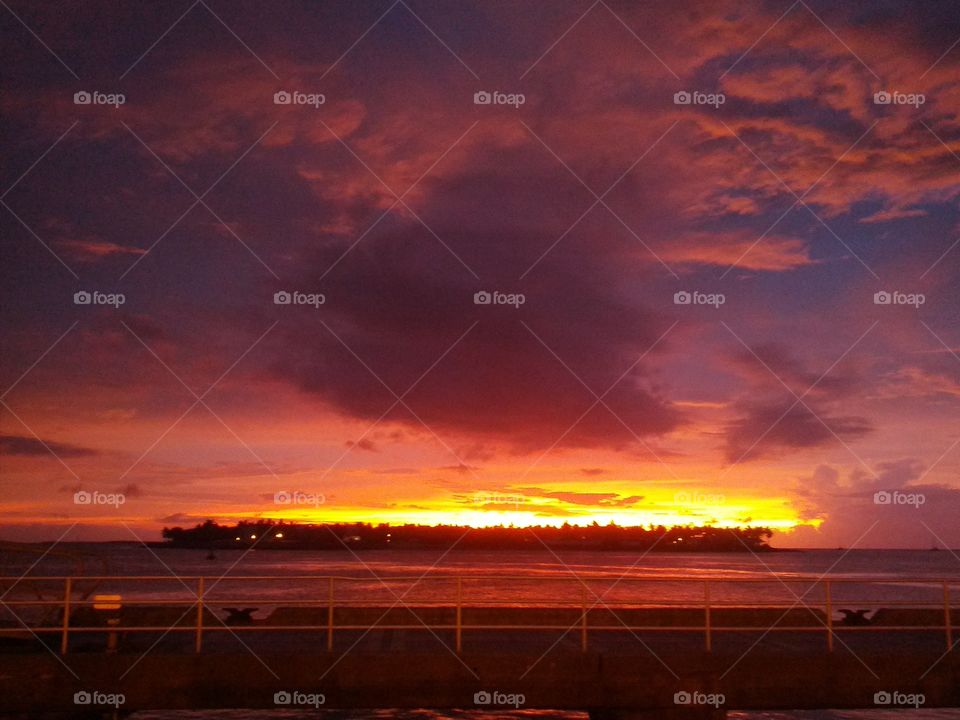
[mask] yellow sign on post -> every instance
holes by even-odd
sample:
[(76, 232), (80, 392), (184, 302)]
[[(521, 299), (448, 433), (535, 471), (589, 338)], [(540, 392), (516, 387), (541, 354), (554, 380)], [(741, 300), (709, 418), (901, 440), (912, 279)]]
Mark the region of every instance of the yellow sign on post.
[[(118, 594), (99, 594), (94, 596), (93, 608), (97, 611), (114, 611), (113, 615), (107, 618), (107, 625), (113, 628), (119, 627), (120, 621), (118, 612), (122, 607), (122, 596)], [(116, 631), (110, 631), (107, 636), (107, 653), (117, 652), (118, 638)]]
[(122, 596), (118, 594), (99, 594), (94, 596), (93, 608), (96, 610), (119, 610), (122, 606), (121, 602)]

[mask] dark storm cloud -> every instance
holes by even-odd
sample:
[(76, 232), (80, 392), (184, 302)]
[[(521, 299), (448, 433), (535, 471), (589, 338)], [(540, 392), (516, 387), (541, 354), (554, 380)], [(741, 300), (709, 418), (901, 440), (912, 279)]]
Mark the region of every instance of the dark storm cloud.
[(788, 347), (781, 343), (771, 343), (767, 342), (747, 349), (740, 348), (732, 357), (735, 369), (757, 385), (768, 384), (776, 388), (785, 385), (798, 395), (826, 396), (834, 399), (848, 396), (862, 388), (863, 379), (847, 367), (825, 367), (818, 372), (807, 368)]
[(101, 454), (100, 450), (32, 437), (11, 435), (0, 435), (0, 454), (11, 456), (36, 457), (49, 457), (54, 460), (54, 456), (65, 458), (95, 457)]
[(782, 343), (767, 342), (746, 348), (739, 343), (724, 358), (724, 363), (747, 382), (746, 388), (732, 407), (734, 415), (723, 427), (725, 460), (729, 463), (746, 462), (765, 457), (776, 457), (800, 451), (850, 443), (864, 438), (876, 429), (871, 418), (849, 412), (849, 400), (864, 389), (866, 381), (852, 360), (842, 356), (846, 363), (841, 361), (814, 371), (792, 350)]
[[(388, 419), (419, 426), (421, 420), (433, 429), (490, 437), (516, 449), (544, 448), (560, 438), (595, 399), (580, 381), (597, 393), (604, 393), (669, 328), (666, 320), (637, 305), (627, 305), (605, 281), (602, 268), (572, 257), (565, 272), (522, 286), (527, 301), (519, 308), (473, 304), (476, 291), (498, 288), (496, 280), (476, 281), (423, 229), (406, 222), (370, 236), (333, 270), (322, 285), (328, 300), (323, 312), (330, 329), (311, 317), (297, 316), (297, 327), (284, 328), (286, 338), (274, 372), (350, 415), (375, 421), (400, 395), (417, 385)], [(611, 410), (599, 405), (560, 441), (566, 446), (628, 446), (639, 436), (665, 433), (678, 426), (681, 416), (644, 375), (643, 362), (617, 384), (604, 401)], [(527, 238), (481, 235), (454, 226), (437, 225), (434, 231), (460, 245), (477, 248), (485, 268), (516, 253)], [(306, 287), (348, 247), (346, 241), (315, 254), (309, 263), (315, 270), (303, 274), (298, 286)], [(511, 293), (521, 289), (502, 280), (498, 287)]]
[(861, 439), (874, 430), (872, 423), (865, 417), (832, 414), (825, 409), (817, 406), (807, 399), (804, 404), (789, 398), (777, 404), (749, 404), (740, 408), (741, 415), (726, 427), (725, 459), (732, 463), (754, 460), (764, 456), (777, 456), (787, 452), (828, 446)]

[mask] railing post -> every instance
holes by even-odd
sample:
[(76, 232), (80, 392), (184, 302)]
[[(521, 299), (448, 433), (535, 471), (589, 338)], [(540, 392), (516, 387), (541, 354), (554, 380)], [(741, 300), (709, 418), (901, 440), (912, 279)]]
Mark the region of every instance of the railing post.
[(198, 580), (197, 603), (196, 625), (195, 644), (195, 653), (200, 653), (202, 648), (203, 607), (204, 585), (204, 577), (200, 576)]
[(456, 611), (456, 635), (455, 642), (457, 655), (462, 652), (462, 576), (457, 576), (457, 588)]
[(831, 582), (828, 578), (825, 582), (825, 600), (826, 618), (827, 638), (828, 652), (833, 652), (834, 648), (834, 635), (833, 628), (832, 605)]
[(705, 615), (705, 648), (707, 652), (712, 652), (712, 624), (710, 598), (710, 591), (709, 580), (704, 580), (704, 593)]
[(328, 577), (328, 601), (327, 624), (327, 651), (332, 653), (333, 647), (334, 611), (334, 576)]
[(588, 622), (587, 593), (587, 589), (586, 585), (583, 585), (581, 591), (582, 610), (581, 627), (581, 652), (587, 652), (588, 634)]
[(945, 625), (947, 649), (948, 653), (952, 648), (952, 623), (950, 603), (949, 585), (948, 581), (944, 581), (943, 588)]
[(61, 654), (67, 654), (68, 649), (69, 622), (71, 607), (72, 583), (72, 578), (68, 576), (65, 580), (64, 600), (62, 626)]

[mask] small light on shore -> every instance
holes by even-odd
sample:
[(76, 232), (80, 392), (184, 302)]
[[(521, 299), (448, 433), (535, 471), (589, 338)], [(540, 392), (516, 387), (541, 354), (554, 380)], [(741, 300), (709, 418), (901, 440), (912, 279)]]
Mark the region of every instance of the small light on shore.
[(283, 537), (283, 533), (282, 532), (278, 532), (275, 534), (275, 538), (280, 539), (284, 538)]
[(256, 535), (255, 534), (251, 534), (250, 537), (251, 540), (256, 539)]

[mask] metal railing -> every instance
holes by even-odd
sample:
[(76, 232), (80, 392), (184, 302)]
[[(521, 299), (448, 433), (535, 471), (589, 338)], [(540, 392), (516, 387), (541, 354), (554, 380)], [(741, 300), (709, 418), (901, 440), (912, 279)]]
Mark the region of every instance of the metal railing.
[[(69, 652), (71, 634), (108, 633), (114, 646), (119, 633), (194, 633), (194, 652), (201, 653), (206, 632), (318, 632), (326, 635), (326, 649), (331, 652), (336, 631), (409, 630), (453, 631), (456, 651), (462, 653), (464, 631), (579, 631), (581, 651), (587, 652), (590, 632), (667, 632), (702, 633), (705, 651), (711, 652), (716, 633), (759, 632), (823, 632), (830, 653), (838, 632), (943, 631), (948, 652), (953, 648), (953, 635), (960, 617), (951, 605), (951, 587), (960, 588), (960, 578), (873, 578), (793, 576), (756, 576), (636, 575), (618, 578), (561, 574), (516, 576), (494, 575), (433, 575), (426, 577), (358, 577), (315, 575), (249, 576), (88, 576), (0, 577), (1, 598), (28, 582), (35, 590), (42, 585), (62, 587), (57, 598), (0, 600), (18, 623), (0, 627), (0, 636), (60, 634), (60, 653)], [(205, 613), (225, 604), (240, 605), (254, 603), (274, 608), (299, 608), (325, 610), (325, 623), (279, 624), (259, 620), (234, 625), (213, 615), (214, 623)], [(575, 622), (507, 623), (465, 622), (465, 612), (487, 608), (551, 611), (578, 610)], [(104, 595), (75, 599), (78, 582), (128, 585), (178, 582), (181, 598)], [(943, 594), (937, 601), (837, 597), (837, 588), (874, 587), (879, 585), (913, 587)], [(693, 611), (703, 619), (695, 624), (629, 624), (620, 615), (632, 611), (674, 609)], [(149, 608), (174, 607), (187, 609), (172, 625), (122, 625), (123, 608)], [(938, 623), (877, 625), (863, 618), (863, 608), (913, 611), (918, 619), (930, 618), (929, 610), (936, 610), (942, 621)], [(775, 584), (787, 599), (760, 601), (718, 597), (719, 590), (755, 584)], [(326, 585), (326, 598), (264, 596), (249, 590), (261, 582), (305, 589), (311, 583)], [(550, 595), (549, 599), (537, 599), (528, 593), (510, 597), (510, 583), (541, 586), (553, 583), (573, 584), (580, 587), (579, 597)], [(784, 611), (770, 626), (731, 623), (717, 624), (728, 608), (746, 612)], [(433, 590), (425, 601), (409, 602), (391, 586), (423, 587), (437, 582), (452, 585), (450, 596)], [(635, 588), (644, 583), (701, 589), (678, 598), (652, 597)], [(336, 614), (389, 606), (374, 623), (335, 622)], [(363, 599), (370, 589), (353, 590), (349, 597), (337, 599), (336, 588), (355, 588), (357, 584), (372, 584), (378, 591), (389, 590), (389, 595), (382, 600)], [(47, 621), (29, 626), (14, 609), (20, 607), (48, 608)], [(860, 608), (861, 623), (838, 624), (832, 615), (843, 607)], [(106, 625), (74, 625), (72, 620), (87, 607), (100, 614)], [(450, 612), (453, 621), (426, 623), (417, 613), (439, 608)], [(401, 624), (380, 622), (397, 608), (409, 611), (418, 622)], [(794, 611), (806, 611), (817, 623), (806, 625), (780, 623)], [(210, 594), (218, 585), (240, 582), (248, 584), (242, 593)], [(465, 595), (464, 584), (476, 583), (488, 590), (482, 599)], [(591, 615), (611, 614), (619, 623), (590, 623)], [(616, 585), (625, 599), (605, 599), (608, 592)], [(489, 597), (490, 586), (503, 586), (502, 597)], [(806, 600), (818, 586), (823, 591), (818, 600)], [(591, 589), (590, 584), (610, 584), (607, 591)], [(57, 625), (49, 624), (50, 614), (60, 614)], [(790, 588), (796, 586), (809, 586), (800, 593)], [(182, 623), (193, 609), (193, 621)], [(688, 612), (680, 617), (688, 619), (695, 614)]]

